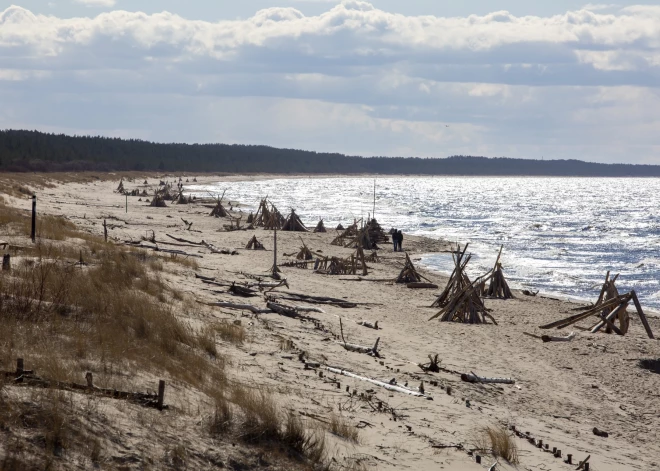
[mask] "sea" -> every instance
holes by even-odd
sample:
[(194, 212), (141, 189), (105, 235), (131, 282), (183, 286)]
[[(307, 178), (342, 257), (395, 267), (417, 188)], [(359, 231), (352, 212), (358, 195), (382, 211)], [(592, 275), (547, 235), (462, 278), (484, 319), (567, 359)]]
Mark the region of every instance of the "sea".
[[(379, 177), (303, 177), (224, 182), (186, 187), (192, 194), (200, 196), (217, 195), (226, 190), (225, 201), (240, 202), (242, 210), (248, 213), (257, 209), (260, 199), (267, 196), (284, 215), (293, 208), (310, 229), (322, 218), (327, 229), (352, 223), (354, 219), (365, 218), (373, 214), (386, 231), (394, 227), (407, 234), (431, 237), (468, 245), (472, 258), (467, 273), (475, 278), (492, 268), (501, 246), (503, 269), (511, 287), (531, 290), (570, 299), (596, 301), (607, 270), (619, 275), (617, 284), (620, 292), (635, 289), (643, 305), (657, 312), (660, 308), (660, 179), (624, 178), (458, 177)], [(418, 264), (446, 275), (454, 268), (450, 253), (424, 254)]]

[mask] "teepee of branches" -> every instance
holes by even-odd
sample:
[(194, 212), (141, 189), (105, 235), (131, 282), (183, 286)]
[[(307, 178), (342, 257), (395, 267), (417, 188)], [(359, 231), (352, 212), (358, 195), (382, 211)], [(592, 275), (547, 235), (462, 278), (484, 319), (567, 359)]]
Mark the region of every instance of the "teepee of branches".
[[(619, 335), (625, 335), (628, 331), (630, 319), (627, 310), (628, 304), (632, 301), (649, 338), (654, 339), (652, 331), (635, 291), (620, 295), (615, 285), (618, 275), (610, 279), (610, 272), (608, 271), (598, 299), (595, 304), (581, 309), (582, 312), (540, 327), (542, 329), (549, 329), (554, 328), (561, 329), (586, 319), (596, 317), (597, 323), (587, 330), (595, 335), (605, 326), (607, 334), (613, 332)], [(619, 326), (615, 324), (618, 320)]]
[(300, 239), (302, 243), (303, 244), (299, 253), (297, 254), (296, 259), (299, 260), (311, 260), (314, 258), (312, 253), (305, 243), (301, 237)]
[(504, 299), (510, 299), (514, 297), (505, 278), (500, 261), (502, 253), (503, 245), (502, 245), (495, 263), (487, 292), (487, 297), (494, 297)]
[(229, 215), (222, 203), (226, 190), (225, 190), (219, 198), (216, 194), (214, 197), (216, 203), (211, 212), (209, 216), (220, 217), (226, 217)]
[(404, 266), (399, 275), (395, 283), (411, 283), (420, 282), (422, 279), (416, 270), (409, 256), (406, 251), (405, 256), (406, 258)]
[(291, 213), (285, 222), (282, 226), (281, 231), (292, 231), (305, 232), (309, 232), (309, 230), (303, 223), (296, 213), (294, 209), (291, 209)]
[(270, 203), (267, 198), (263, 198), (260, 203), (259, 207), (253, 218), (253, 225), (255, 226), (262, 227), (267, 230), (280, 229), (286, 220), (277, 209), (274, 204)]
[(320, 219), (319, 222), (315, 228), (313, 232), (316, 233), (323, 233), (327, 232), (323, 222), (323, 219)]
[(245, 248), (249, 250), (265, 250), (265, 248), (261, 242), (257, 239), (256, 235), (252, 235), (254, 236), (250, 239)]
[(440, 311), (428, 320), (438, 318), (443, 322), (454, 322), (474, 324), (487, 323), (488, 319), (497, 324), (486, 308), (480, 295), (481, 287), (492, 275), (490, 270), (487, 275), (472, 282), (464, 271), (472, 255), (465, 255), (469, 244), (465, 245), (462, 253), (459, 246), (456, 253), (452, 252), (452, 256), (455, 266), (454, 270), (445, 289), (436, 299), (431, 307), (439, 307)]

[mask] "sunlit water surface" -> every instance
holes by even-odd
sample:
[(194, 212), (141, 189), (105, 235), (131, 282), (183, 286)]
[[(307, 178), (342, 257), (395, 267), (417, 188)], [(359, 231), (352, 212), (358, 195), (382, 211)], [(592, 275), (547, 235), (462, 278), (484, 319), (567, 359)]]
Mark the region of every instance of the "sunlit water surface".
[[(469, 243), (473, 255), (469, 272), (473, 275), (482, 274), (493, 265), (500, 245), (504, 243), (503, 263), (507, 277), (514, 287), (537, 289), (583, 299), (595, 299), (607, 270), (621, 274), (618, 283), (620, 291), (635, 288), (644, 304), (657, 310), (660, 306), (660, 257), (660, 179), (602, 178), (436, 177), (378, 177), (376, 181), (376, 217), (384, 228), (397, 227), (406, 233)], [(186, 186), (192, 193), (202, 196), (227, 190), (226, 198), (247, 205), (244, 211), (256, 210), (261, 197), (267, 196), (283, 214), (294, 208), (304, 222), (313, 228), (319, 218), (323, 218), (327, 228), (334, 228), (340, 222), (345, 225), (355, 218), (365, 217), (373, 211), (374, 182), (372, 178), (293, 178)], [(451, 256), (447, 254), (430, 254), (423, 257), (422, 264), (440, 272), (449, 273), (452, 267)]]

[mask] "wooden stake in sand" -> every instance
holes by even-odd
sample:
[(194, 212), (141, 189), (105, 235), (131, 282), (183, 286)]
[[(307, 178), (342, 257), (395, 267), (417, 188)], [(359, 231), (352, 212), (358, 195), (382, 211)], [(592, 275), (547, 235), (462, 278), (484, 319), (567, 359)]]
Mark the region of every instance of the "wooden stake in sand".
[(32, 197), (32, 210), (31, 231), (31, 239), (34, 244), (36, 237), (36, 192)]

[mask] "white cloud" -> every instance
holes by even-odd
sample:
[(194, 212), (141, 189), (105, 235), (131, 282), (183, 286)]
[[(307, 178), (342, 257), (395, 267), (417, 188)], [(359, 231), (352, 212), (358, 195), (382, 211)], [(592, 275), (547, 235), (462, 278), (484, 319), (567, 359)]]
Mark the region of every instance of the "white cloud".
[(111, 7), (115, 6), (116, 2), (116, 0), (73, 0), (74, 3), (76, 3), (84, 5), (90, 7)]
[(294, 7), (267, 8), (244, 20), (214, 22), (190, 20), (169, 12), (150, 14), (114, 10), (91, 17), (65, 18), (37, 15), (15, 5), (0, 13), (0, 54), (3, 58), (0, 127), (12, 127), (12, 123), (33, 123), (33, 127), (79, 129), (132, 129), (148, 138), (160, 140), (251, 142), (353, 153), (392, 155), (402, 151), (422, 155), (486, 152), (496, 155), (533, 156), (547, 146), (557, 151), (555, 156), (611, 160), (627, 154), (622, 130), (635, 134), (638, 159), (653, 159), (659, 145), (660, 7), (636, 6), (618, 10), (611, 5), (588, 5), (580, 10), (550, 17), (530, 16), (519, 17), (503, 11), (465, 17), (406, 16), (383, 11), (364, 1), (347, 0), (316, 16), (306, 16)]

